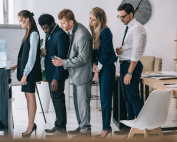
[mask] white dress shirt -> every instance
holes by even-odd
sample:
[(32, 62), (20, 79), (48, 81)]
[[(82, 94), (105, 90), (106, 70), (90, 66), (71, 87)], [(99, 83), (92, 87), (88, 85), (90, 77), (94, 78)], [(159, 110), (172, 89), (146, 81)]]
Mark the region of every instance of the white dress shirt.
[(124, 41), (124, 45), (122, 47), (122, 54), (117, 56), (119, 56), (119, 61), (128, 60), (133, 61), (137, 61), (141, 60), (142, 55), (143, 56), (145, 49), (147, 39), (147, 35), (145, 29), (142, 25), (143, 24), (139, 23), (135, 18), (127, 24), (128, 28), (128, 30)]

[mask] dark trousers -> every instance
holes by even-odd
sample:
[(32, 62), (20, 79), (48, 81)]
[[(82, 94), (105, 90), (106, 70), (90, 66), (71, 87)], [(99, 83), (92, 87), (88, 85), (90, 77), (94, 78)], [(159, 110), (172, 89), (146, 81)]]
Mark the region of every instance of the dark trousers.
[(66, 111), (65, 98), (64, 89), (65, 85), (65, 81), (63, 82), (58, 82), (58, 90), (56, 91), (52, 91), (50, 87), (51, 83), (50, 81), (49, 84), (50, 93), (54, 107), (55, 112), (56, 116), (55, 127), (57, 127), (59, 131), (60, 130), (66, 130), (66, 121), (67, 123), (66, 116)]
[(143, 102), (140, 100), (139, 89), (139, 82), (141, 75), (143, 67), (142, 63), (139, 61), (136, 66), (133, 72), (131, 81), (129, 85), (126, 85), (123, 83), (124, 77), (127, 74), (130, 63), (131, 62), (124, 62), (121, 64), (120, 65), (120, 78), (121, 84), (123, 95), (124, 98), (126, 102), (127, 116), (127, 120), (130, 120), (135, 118), (135, 116), (137, 117), (140, 111), (143, 106)]
[(115, 77), (115, 66), (113, 63), (112, 65), (104, 66), (103, 67), (99, 74), (100, 80), (99, 78), (100, 93), (100, 97), (102, 109), (102, 118), (103, 130), (107, 130), (111, 128), (110, 125), (111, 118), (112, 104), (112, 98), (114, 85)]

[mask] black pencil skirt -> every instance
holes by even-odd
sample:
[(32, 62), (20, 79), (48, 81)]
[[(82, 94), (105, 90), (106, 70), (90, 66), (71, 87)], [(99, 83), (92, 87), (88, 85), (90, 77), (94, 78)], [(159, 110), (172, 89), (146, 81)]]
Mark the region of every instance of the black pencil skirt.
[(29, 93), (35, 93), (35, 84), (37, 83), (30, 83), (28, 81), (26, 85), (22, 85), (21, 90), (22, 92)]

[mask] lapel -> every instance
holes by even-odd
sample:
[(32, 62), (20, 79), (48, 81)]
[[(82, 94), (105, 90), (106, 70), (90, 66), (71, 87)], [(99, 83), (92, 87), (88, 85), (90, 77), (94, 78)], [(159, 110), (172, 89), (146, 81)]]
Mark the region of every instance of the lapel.
[[(76, 31), (78, 27), (78, 23), (76, 22), (73, 28), (70, 42), (68, 54), (69, 55), (73, 42), (75, 34)], [(68, 31), (68, 35), (69, 37), (69, 33)]]
[[(54, 30), (51, 34), (51, 35), (47, 43), (47, 50), (50, 46), (51, 42), (53, 39), (56, 32), (58, 31), (59, 27), (58, 25), (57, 25)], [(46, 35), (46, 40), (45, 41), (47, 41), (47, 37)], [(45, 42), (45, 43), (46, 43), (47, 42)]]

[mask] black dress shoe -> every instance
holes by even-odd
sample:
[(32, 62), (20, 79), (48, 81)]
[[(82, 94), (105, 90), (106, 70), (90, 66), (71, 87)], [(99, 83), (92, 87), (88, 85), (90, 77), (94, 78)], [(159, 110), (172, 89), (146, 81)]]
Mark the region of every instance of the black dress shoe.
[(76, 134), (80, 133), (80, 127), (76, 128), (78, 129), (72, 131), (68, 131), (68, 134), (76, 135)]
[(72, 137), (72, 139), (85, 138), (91, 138), (92, 137), (91, 132), (89, 133), (83, 133), (79, 132), (77, 135)]
[(48, 133), (54, 133), (57, 129), (57, 127), (52, 128), (54, 129), (45, 129), (45, 132)]
[(67, 132), (65, 131), (61, 131), (63, 132), (56, 130), (54, 134), (52, 135), (47, 135), (44, 137), (51, 139), (53, 139), (58, 138), (56, 139), (61, 138), (67, 138)]
[(35, 138), (36, 136), (37, 125), (34, 123), (34, 125), (30, 133), (29, 134), (25, 133), (22, 134), (23, 139), (25, 137), (30, 137), (33, 131), (35, 131)]

